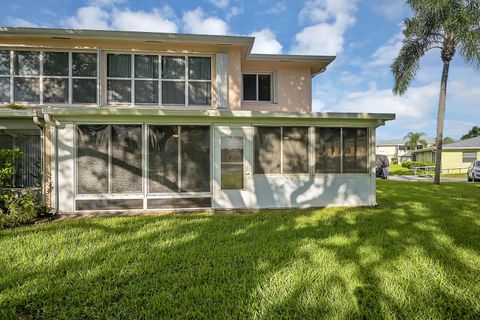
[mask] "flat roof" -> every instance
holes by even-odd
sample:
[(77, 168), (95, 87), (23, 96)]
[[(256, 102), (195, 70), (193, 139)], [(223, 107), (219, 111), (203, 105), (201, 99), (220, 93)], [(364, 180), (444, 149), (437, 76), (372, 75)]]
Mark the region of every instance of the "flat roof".
[(128, 31), (104, 30), (69, 29), (51, 28), (2, 27), (0, 27), (0, 36), (7, 37), (29, 37), (48, 38), (61, 40), (78, 39), (124, 40), (129, 41), (142, 41), (150, 43), (187, 43), (192, 44), (231, 45), (244, 47), (246, 53), (245, 60), (252, 60), (282, 62), (303, 62), (311, 65), (311, 72), (313, 76), (325, 70), (326, 66), (335, 60), (335, 56), (309, 55), (264, 54), (252, 54), (251, 52), (256, 37), (246, 36), (218, 35), (194, 34), (168, 33), (154, 32)]

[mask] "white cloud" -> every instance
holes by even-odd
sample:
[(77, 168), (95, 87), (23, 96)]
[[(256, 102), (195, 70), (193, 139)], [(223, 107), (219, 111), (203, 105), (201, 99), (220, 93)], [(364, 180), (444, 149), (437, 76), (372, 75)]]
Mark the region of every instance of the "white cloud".
[(126, 2), (126, 0), (89, 0), (88, 3), (92, 6), (112, 6), (112, 5)]
[(256, 32), (253, 32), (250, 36), (255, 37), (254, 45), (252, 49), (252, 53), (275, 54), (281, 54), (283, 46), (278, 42), (274, 33), (270, 29), (266, 28)]
[(424, 86), (412, 87), (408, 90), (406, 94), (402, 96), (395, 96), (390, 89), (386, 89), (378, 90), (375, 83), (371, 84), (370, 88), (365, 91), (357, 91), (346, 94), (333, 109), (354, 112), (368, 112), (391, 113), (396, 113), (398, 118), (403, 120), (408, 119), (417, 122), (427, 118), (428, 113), (435, 109), (438, 96), (439, 84), (435, 82)]
[(14, 27), (30, 27), (34, 28), (35, 27), (39, 27), (39, 25), (35, 23), (31, 22), (21, 18), (18, 18), (7, 16), (6, 19), (8, 25)]
[(282, 2), (278, 2), (267, 10), (266, 12), (269, 14), (277, 15), (287, 10), (287, 6), (285, 1), (280, 1)]
[(99, 29), (103, 30), (110, 29), (109, 20), (110, 16), (109, 13), (96, 6), (89, 6), (85, 7), (82, 7), (78, 9), (75, 16), (69, 17), (67, 18), (66, 22), (69, 27), (77, 29)]
[(344, 40), (344, 35), (347, 29), (355, 23), (355, 18), (353, 14), (356, 10), (356, 0), (311, 0), (306, 2), (299, 15), (300, 22), (313, 24), (306, 27), (301, 31), (295, 35), (295, 43), (291, 51), (292, 53), (303, 54), (314, 54), (333, 55), (337, 54), (343, 50)]
[(219, 8), (226, 8), (229, 4), (229, 0), (206, 0), (210, 3), (215, 6)]
[(374, 2), (373, 5), (373, 10), (385, 17), (392, 20), (396, 19), (401, 18), (403, 17), (407, 7), (405, 1), (403, 0), (393, 0), (385, 1), (385, 0), (381, 2)]
[(97, 6), (79, 7), (75, 16), (67, 17), (66, 24), (68, 27), (82, 29), (98, 29), (105, 30), (112, 29), (116, 30), (135, 31), (166, 32), (171, 32), (173, 33), (178, 31), (171, 9), (167, 6), (162, 9), (154, 8), (150, 12), (140, 11), (132, 11), (129, 9), (118, 9), (114, 8), (109, 12)]
[(402, 33), (397, 34), (389, 40), (384, 45), (380, 47), (373, 53), (372, 57), (373, 61), (370, 64), (378, 66), (391, 65), (393, 61), (398, 55), (402, 46), (402, 41), (403, 37)]
[(230, 19), (243, 13), (244, 11), (243, 5), (239, 6), (234, 6), (230, 7), (230, 9), (226, 16), (226, 20), (229, 21)]
[(128, 9), (123, 10), (115, 9), (112, 12), (112, 28), (118, 30), (139, 31), (162, 32), (174, 33), (178, 31), (177, 25), (173, 20), (169, 19), (170, 13), (169, 8), (165, 8), (162, 10), (155, 8), (150, 12), (140, 11), (132, 11)]
[(226, 22), (219, 18), (214, 16), (210, 17), (207, 17), (202, 9), (199, 7), (194, 10), (188, 11), (184, 13), (182, 20), (184, 24), (184, 28), (185, 32), (189, 33), (202, 34), (209, 34), (224, 35), (228, 33), (228, 26)]

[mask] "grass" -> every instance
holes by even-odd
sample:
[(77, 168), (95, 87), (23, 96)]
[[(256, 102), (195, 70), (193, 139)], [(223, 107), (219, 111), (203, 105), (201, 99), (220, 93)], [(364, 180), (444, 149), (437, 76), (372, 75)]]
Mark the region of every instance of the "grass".
[(244, 318), (262, 319), (279, 318), (315, 319), (324, 318), (361, 318), (472, 319), (480, 317), (480, 190), (480, 184), (444, 183), (440, 186), (419, 182), (378, 181), (378, 208), (336, 208), (308, 210), (264, 211), (254, 214), (210, 213), (114, 218), (93, 218), (65, 221), (0, 231), (0, 318), (47, 319), (121, 319), (144, 318), (217, 319)]
[(442, 174), (441, 177), (452, 178), (461, 178), (465, 179), (466, 182), (467, 180), (467, 173), (451, 173), (449, 174)]
[(390, 164), (389, 167), (389, 175), (413, 175), (413, 171), (407, 168), (402, 167), (401, 165), (395, 164)]

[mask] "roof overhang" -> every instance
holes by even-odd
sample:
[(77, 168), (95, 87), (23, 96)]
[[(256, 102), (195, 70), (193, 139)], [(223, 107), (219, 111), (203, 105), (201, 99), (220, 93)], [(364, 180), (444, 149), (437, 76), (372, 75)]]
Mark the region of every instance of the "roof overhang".
[(304, 55), (294, 55), (272, 54), (250, 54), (245, 60), (258, 61), (264, 61), (284, 63), (297, 63), (309, 65), (311, 70), (312, 78), (316, 75), (325, 71), (327, 66), (335, 60), (335, 56)]
[(0, 37), (6, 37), (45, 38), (63, 40), (77, 39), (82, 40), (115, 40), (132, 41), (152, 43), (168, 43), (227, 46), (237, 46), (242, 48), (245, 60), (277, 62), (278, 63), (297, 63), (309, 65), (311, 70), (312, 77), (324, 71), (329, 64), (335, 59), (335, 56), (296, 55), (252, 54), (251, 52), (256, 37), (246, 36), (212, 35), (198, 34), (161, 33), (155, 32), (122, 31), (104, 30), (59, 29), (55, 28), (35, 28), (13, 27), (0, 27)]
[(149, 117), (192, 117), (203, 118), (242, 119), (278, 119), (303, 120), (318, 120), (322, 119), (337, 120), (366, 120), (373, 121), (379, 125), (383, 125), (385, 121), (395, 120), (395, 114), (385, 113), (347, 113), (325, 112), (283, 112), (261, 111), (231, 110), (216, 110), (212, 109), (202, 110), (188, 110), (145, 108), (88, 108), (68, 107), (64, 108), (56, 107), (46, 107), (42, 109), (42, 113), (47, 115), (59, 117), (105, 117), (126, 116)]

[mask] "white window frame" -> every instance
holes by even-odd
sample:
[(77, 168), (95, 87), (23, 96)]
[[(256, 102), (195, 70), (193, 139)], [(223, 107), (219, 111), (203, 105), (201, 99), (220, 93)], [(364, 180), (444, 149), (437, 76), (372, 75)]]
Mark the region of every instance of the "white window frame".
[[(242, 88), (241, 92), (242, 102), (249, 103), (262, 103), (273, 104), (275, 99), (274, 98), (274, 92), (273, 88), (274, 84), (274, 72), (270, 72), (248, 71), (244, 71), (243, 73), (242, 71), (241, 88)], [(256, 99), (254, 100), (245, 100), (244, 97), (244, 81), (243, 79), (244, 75), (255, 75), (256, 77)], [(270, 100), (258, 100), (259, 94), (259, 83), (258, 79), (259, 75), (269, 75), (270, 77)]]
[[(120, 54), (131, 55), (131, 77), (129, 78), (107, 77), (107, 71), (105, 71), (105, 87), (104, 91), (105, 99), (105, 103), (109, 106), (126, 106), (124, 105), (132, 106), (139, 105), (143, 106), (166, 107), (183, 107), (203, 108), (211, 107), (213, 102), (213, 90), (214, 90), (212, 78), (214, 74), (213, 67), (213, 55), (209, 54), (189, 54), (161, 53), (144, 51), (131, 53), (132, 52), (118, 51), (104, 51), (105, 70), (108, 70), (108, 54)], [(158, 56), (158, 78), (135, 78), (135, 55), (143, 55)], [(158, 81), (158, 102), (154, 103), (135, 103), (135, 81), (139, 80)], [(131, 80), (131, 97), (130, 102), (108, 102), (108, 80)], [(162, 58), (171, 56), (176, 57), (183, 57), (185, 61), (185, 73), (183, 79), (167, 79), (162, 77)], [(162, 85), (164, 81), (179, 82), (184, 82), (185, 86), (184, 90), (185, 96), (185, 104), (167, 104), (163, 103), (163, 98)], [(199, 82), (210, 83), (210, 104), (204, 105), (191, 105), (189, 101), (188, 92), (190, 82)], [(192, 57), (205, 57), (210, 58), (210, 80), (205, 80), (189, 79), (189, 63), (188, 59)]]
[[(99, 105), (98, 92), (99, 77), (98, 68), (100, 62), (98, 53), (96, 51), (88, 50), (75, 50), (52, 48), (39, 49), (37, 48), (2, 48), (1, 51), (8, 51), (10, 54), (10, 75), (0, 75), (0, 78), (10, 78), (10, 90), (9, 94), (11, 99), (7, 102), (0, 102), (0, 104), (19, 103), (23, 103), (31, 105), (44, 105), (44, 79), (68, 79), (68, 96), (67, 98), (68, 102), (49, 102), (46, 104), (57, 105)], [(45, 52), (59, 52), (68, 53), (68, 76), (45, 76), (43, 70), (43, 63)], [(39, 52), (39, 75), (14, 75), (14, 64), (15, 52)], [(74, 76), (72, 74), (73, 70), (72, 59), (72, 53), (89, 53), (97, 55), (97, 73), (96, 77)], [(14, 93), (15, 95), (14, 84), (16, 78), (34, 78), (39, 79), (39, 103), (25, 101), (15, 100)], [(83, 79), (96, 80), (97, 91), (96, 96), (96, 103), (73, 103), (73, 79)]]

